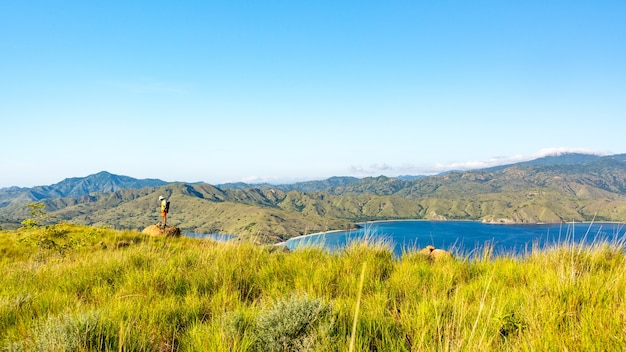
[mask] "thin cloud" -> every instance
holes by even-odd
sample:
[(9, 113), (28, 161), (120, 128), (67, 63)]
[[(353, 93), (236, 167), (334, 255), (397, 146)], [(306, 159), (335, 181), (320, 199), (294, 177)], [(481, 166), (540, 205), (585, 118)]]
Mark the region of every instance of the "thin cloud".
[(527, 156), (522, 155), (506, 156), (495, 156), (485, 160), (475, 160), (462, 162), (442, 163), (438, 163), (431, 166), (407, 164), (400, 166), (391, 166), (384, 164), (376, 164), (385, 167), (375, 168), (378, 171), (383, 170), (394, 170), (396, 175), (431, 175), (449, 171), (463, 171), (488, 168), (498, 166), (512, 164), (531, 160), (547, 156), (561, 155), (568, 153), (577, 153), (601, 155), (608, 155), (611, 153), (601, 152), (586, 148), (575, 148), (562, 147), (558, 148), (549, 148), (543, 149), (533, 155)]
[(363, 167), (360, 165), (351, 165), (349, 168), (350, 172), (355, 173), (363, 173), (365, 171)]
[(380, 175), (380, 173), (386, 171), (393, 170), (392, 166), (386, 163), (375, 163), (366, 168), (361, 165), (351, 165), (347, 168), (351, 174), (366, 175)]
[(255, 176), (249, 176), (241, 179), (241, 182), (248, 183), (260, 183), (264, 181), (264, 179), (263, 177)]
[(578, 153), (587, 154), (602, 155), (606, 155), (609, 153), (606, 153), (586, 148), (579, 148), (559, 147), (554, 148), (548, 148), (542, 149), (532, 157), (535, 158), (539, 158), (549, 156), (556, 156), (569, 153)]
[(393, 169), (391, 166), (386, 163), (378, 163), (371, 166), (371, 167), (376, 170), (380, 170), (384, 171), (385, 170), (389, 170)]
[(275, 176), (271, 177), (265, 176), (249, 176), (241, 179), (236, 182), (241, 182), (251, 184), (259, 184), (263, 183), (276, 184), (288, 184), (310, 180), (307, 178), (284, 178)]
[(518, 156), (506, 157), (500, 156), (491, 158), (486, 160), (478, 160), (463, 162), (459, 162), (444, 164), (436, 164), (434, 169), (440, 172), (456, 170), (466, 170), (487, 168), (502, 165), (515, 163), (530, 160), (533, 158), (531, 157), (525, 157), (520, 155), (516, 155)]

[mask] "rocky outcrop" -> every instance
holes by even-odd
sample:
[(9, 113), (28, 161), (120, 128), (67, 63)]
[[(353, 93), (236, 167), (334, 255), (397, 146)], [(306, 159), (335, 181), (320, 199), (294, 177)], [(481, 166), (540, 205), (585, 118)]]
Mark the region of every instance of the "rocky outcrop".
[(153, 236), (178, 237), (182, 235), (180, 228), (173, 226), (166, 226), (164, 227), (160, 225), (152, 225), (145, 228), (141, 233), (147, 234)]
[(438, 249), (431, 245), (429, 245), (419, 251), (419, 253), (426, 256), (430, 259), (436, 262), (437, 261), (453, 259), (454, 258), (452, 254), (446, 250)]

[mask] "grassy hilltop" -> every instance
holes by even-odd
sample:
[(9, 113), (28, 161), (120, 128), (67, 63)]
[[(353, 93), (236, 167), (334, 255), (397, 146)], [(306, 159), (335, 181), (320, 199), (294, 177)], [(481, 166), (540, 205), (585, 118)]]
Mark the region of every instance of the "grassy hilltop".
[[(242, 240), (226, 243), (187, 238), (150, 237), (136, 232), (63, 224), (17, 231), (0, 231), (0, 271), (3, 275), (0, 287), (0, 350), (24, 351), (346, 351), (352, 347), (357, 351), (434, 351), (621, 350), (626, 344), (626, 306), (623, 299), (626, 288), (626, 259), (621, 243), (599, 243), (585, 248), (567, 244), (518, 258), (490, 257), (488, 249), (481, 258), (433, 262), (417, 253), (407, 253), (397, 260), (383, 243), (355, 243), (335, 254), (314, 247), (286, 253), (276, 246), (258, 246)], [(355, 319), (357, 302), (360, 308)]]

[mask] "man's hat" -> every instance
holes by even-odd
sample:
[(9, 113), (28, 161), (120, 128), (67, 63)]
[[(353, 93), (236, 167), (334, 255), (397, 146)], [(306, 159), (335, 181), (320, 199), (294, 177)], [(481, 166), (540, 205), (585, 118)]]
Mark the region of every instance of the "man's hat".
[(161, 200), (165, 198), (163, 196), (159, 196), (159, 200)]

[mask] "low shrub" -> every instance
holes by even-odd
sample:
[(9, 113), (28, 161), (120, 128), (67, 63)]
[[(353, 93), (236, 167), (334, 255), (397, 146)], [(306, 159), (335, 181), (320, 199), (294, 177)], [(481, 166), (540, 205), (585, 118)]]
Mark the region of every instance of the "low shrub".
[(260, 314), (254, 327), (254, 348), (259, 351), (314, 351), (321, 343), (320, 339), (328, 335), (333, 324), (331, 317), (332, 306), (320, 300), (303, 295), (277, 301), (267, 310)]
[(102, 318), (100, 313), (91, 311), (93, 312), (85, 312), (74, 315), (65, 314), (60, 316), (52, 316), (36, 324), (31, 331), (33, 335), (28, 339), (24, 339), (6, 346), (4, 350), (13, 351), (66, 351), (109, 350), (116, 350), (117, 338), (115, 330), (111, 322)]

